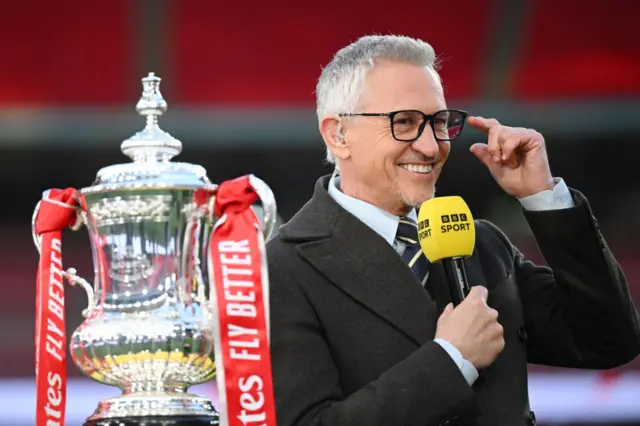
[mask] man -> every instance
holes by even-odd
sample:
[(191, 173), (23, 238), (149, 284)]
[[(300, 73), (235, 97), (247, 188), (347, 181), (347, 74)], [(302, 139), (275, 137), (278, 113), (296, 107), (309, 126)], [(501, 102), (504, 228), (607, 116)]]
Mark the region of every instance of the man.
[[(267, 245), (271, 288), (271, 346), (278, 422), (280, 426), (325, 425), (335, 426), (444, 425), (520, 426), (536, 424), (528, 403), (527, 362), (564, 367), (603, 369), (619, 366), (632, 360), (640, 351), (640, 323), (622, 272), (603, 240), (585, 197), (551, 174), (542, 135), (533, 130), (503, 126), (494, 119), (467, 117), (465, 112), (448, 109), (434, 64), (434, 50), (422, 41), (396, 36), (366, 36), (339, 51), (322, 73), (316, 90), (319, 128), (327, 148), (327, 158), (336, 164), (336, 173), (318, 180), (313, 197)], [(451, 141), (457, 138), (465, 122), (488, 135), (487, 144), (475, 144), (470, 148), (506, 192), (518, 199), (550, 269), (527, 262), (500, 230), (487, 221), (476, 220), (476, 247), (466, 266), (472, 292), (455, 308), (449, 303), (446, 280), (441, 264), (429, 264), (405, 231), (415, 229), (416, 207), (434, 195), (436, 182), (449, 153)]]

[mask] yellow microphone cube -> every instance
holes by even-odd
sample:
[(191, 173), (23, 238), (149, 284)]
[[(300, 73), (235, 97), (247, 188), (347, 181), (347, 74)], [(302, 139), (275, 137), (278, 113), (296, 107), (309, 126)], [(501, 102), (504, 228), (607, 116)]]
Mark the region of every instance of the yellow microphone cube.
[(436, 262), (445, 258), (457, 258), (470, 256), (473, 252), (475, 244), (475, 230), (473, 218), (470, 210), (465, 201), (460, 196), (449, 196), (447, 197), (437, 197), (426, 201), (421, 205), (418, 215), (418, 237), (421, 248), (430, 262)]

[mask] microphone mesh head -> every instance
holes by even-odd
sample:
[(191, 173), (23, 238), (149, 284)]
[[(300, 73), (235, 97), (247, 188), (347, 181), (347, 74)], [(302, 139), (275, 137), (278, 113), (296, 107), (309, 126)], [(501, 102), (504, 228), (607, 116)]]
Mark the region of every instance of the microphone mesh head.
[(473, 252), (475, 244), (475, 229), (473, 217), (469, 208), (464, 200), (458, 196), (449, 196), (447, 197), (438, 197), (428, 200), (421, 205), (418, 215), (418, 237), (421, 248), (430, 262), (436, 262), (445, 258), (457, 258), (470, 256)]

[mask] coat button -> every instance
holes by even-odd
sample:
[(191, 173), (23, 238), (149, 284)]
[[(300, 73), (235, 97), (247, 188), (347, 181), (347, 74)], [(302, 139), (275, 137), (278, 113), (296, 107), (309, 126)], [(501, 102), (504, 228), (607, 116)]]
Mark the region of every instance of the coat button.
[(526, 328), (524, 326), (520, 326), (522, 327), (519, 327), (517, 332), (518, 336), (519, 339), (524, 343), (526, 342), (528, 337), (527, 334)]

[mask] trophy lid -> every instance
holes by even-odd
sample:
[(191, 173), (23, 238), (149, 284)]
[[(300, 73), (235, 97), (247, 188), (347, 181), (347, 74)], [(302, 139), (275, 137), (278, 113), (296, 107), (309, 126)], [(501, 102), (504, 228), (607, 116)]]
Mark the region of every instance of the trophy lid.
[(143, 93), (136, 106), (136, 111), (142, 116), (146, 118), (146, 127), (125, 141), (121, 145), (121, 151), (131, 158), (133, 162), (107, 166), (99, 170), (93, 185), (82, 190), (83, 194), (131, 189), (159, 189), (163, 188), (184, 189), (195, 189), (210, 185), (205, 169), (198, 165), (169, 161), (181, 152), (183, 146), (180, 141), (161, 129), (158, 124), (158, 119), (167, 109), (167, 104), (163, 98), (159, 88), (161, 79), (150, 72), (147, 77), (142, 79)]

